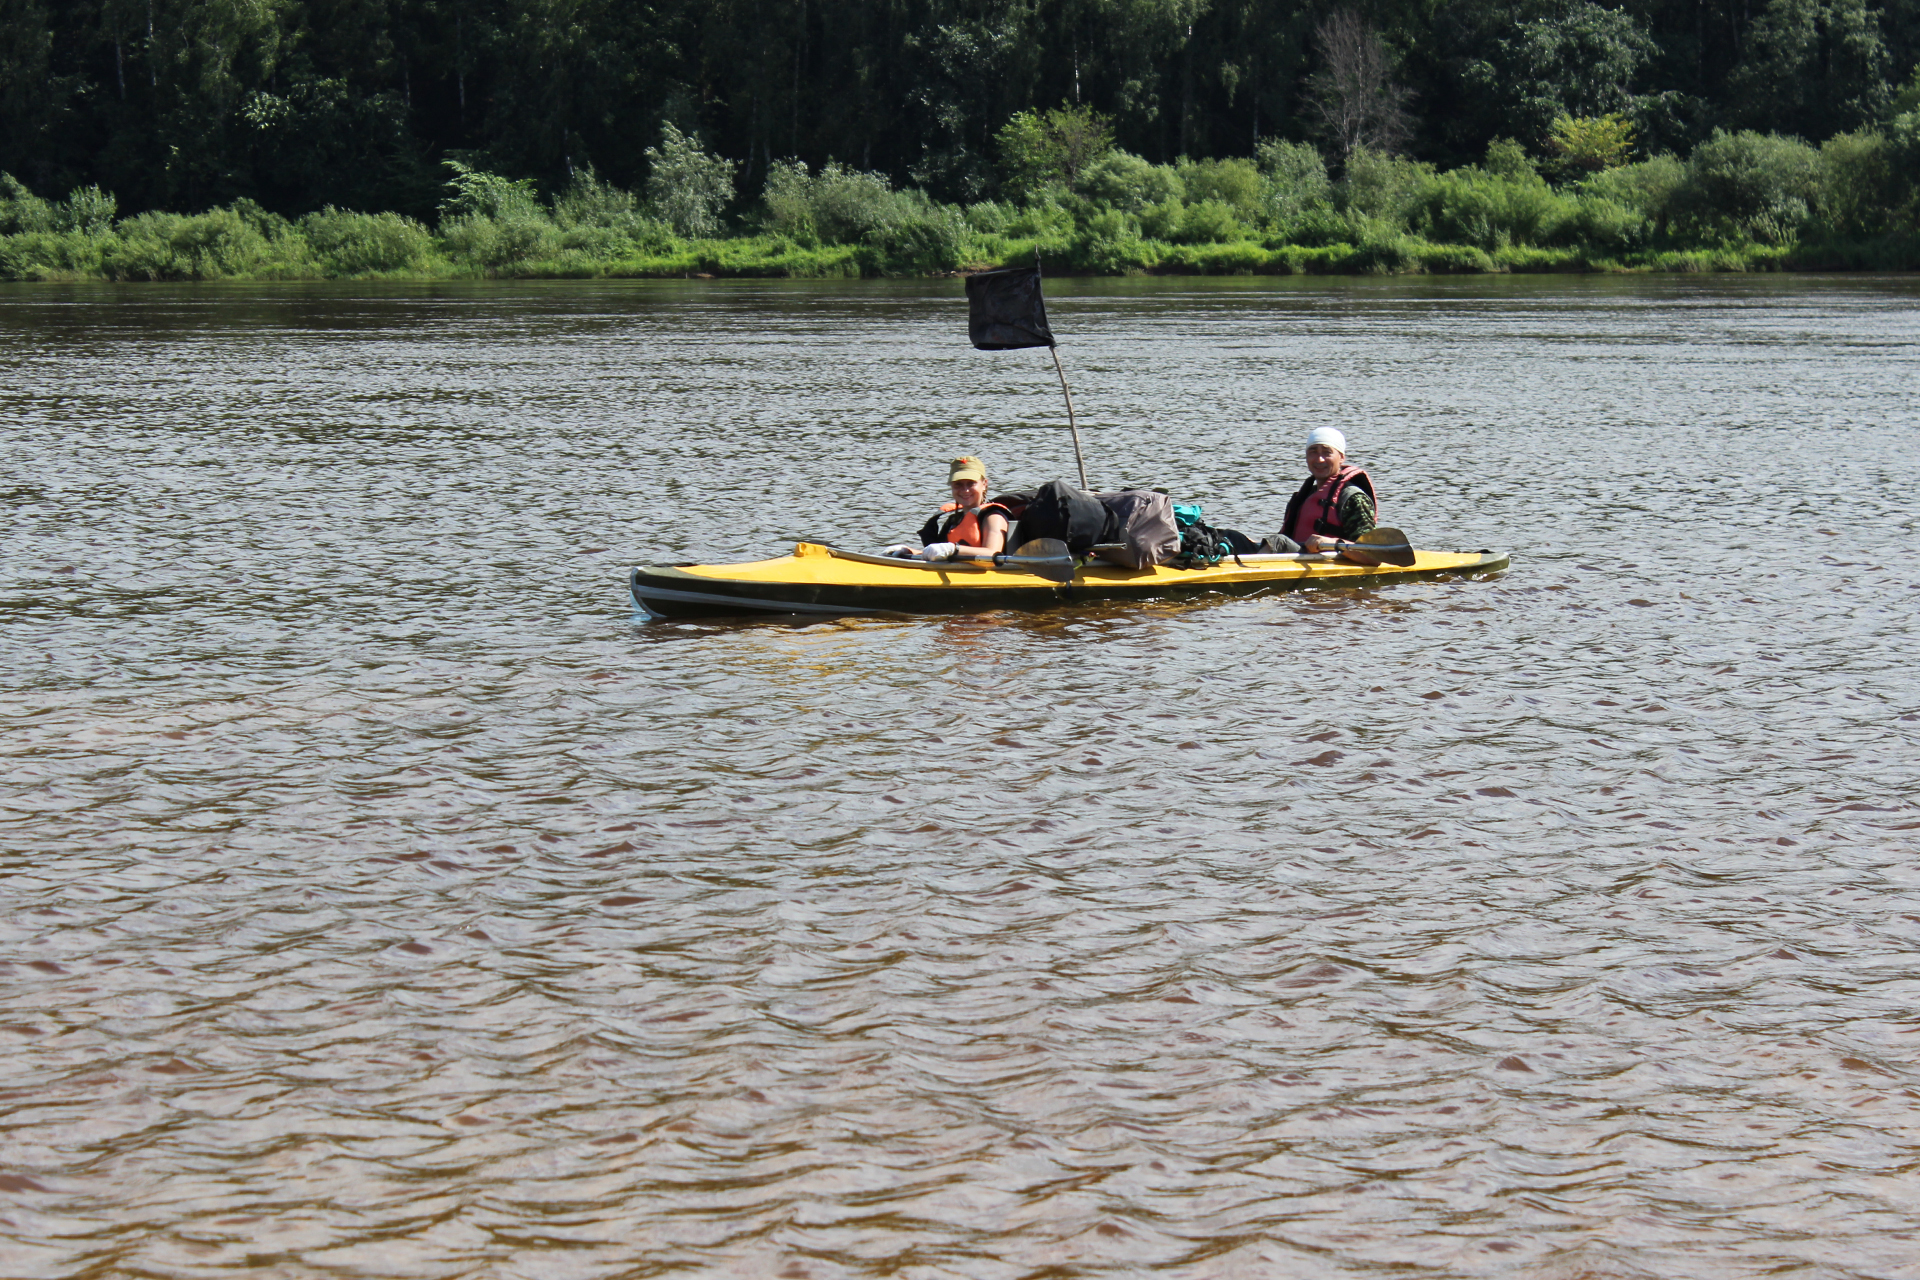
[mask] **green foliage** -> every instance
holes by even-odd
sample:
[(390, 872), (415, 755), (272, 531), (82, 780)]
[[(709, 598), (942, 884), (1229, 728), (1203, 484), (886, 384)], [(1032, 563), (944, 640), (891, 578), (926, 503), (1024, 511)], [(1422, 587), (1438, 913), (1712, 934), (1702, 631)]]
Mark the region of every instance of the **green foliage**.
[(600, 179), (590, 165), (576, 171), (572, 179), (553, 204), (553, 220), (564, 229), (581, 227), (626, 228), (638, 226), (644, 221), (637, 198), (633, 194)]
[(1635, 142), (1635, 128), (1624, 114), (1610, 113), (1595, 117), (1558, 116), (1550, 123), (1548, 145), (1556, 154), (1567, 172), (1585, 174), (1617, 168), (1629, 162)]
[(1191, 202), (1215, 202), (1228, 206), (1239, 221), (1250, 225), (1259, 221), (1265, 211), (1266, 191), (1261, 171), (1254, 161), (1242, 158), (1197, 161), (1182, 157), (1174, 169), (1187, 200)]
[(1519, 126), (1529, 137), (1544, 137), (1552, 120), (1562, 116), (1593, 116), (1625, 110), (1632, 102), (1631, 84), (1656, 53), (1655, 43), (1626, 10), (1608, 8), (1591, 0), (1562, 0), (1543, 15), (1520, 23), (1494, 39), (1483, 57), (1471, 61), (1465, 79), (1494, 102), (1507, 127)]
[(49, 231), (53, 228), (53, 212), (48, 202), (36, 195), (10, 173), (0, 173), (0, 234)]
[(894, 192), (886, 176), (849, 169), (830, 161), (815, 174), (801, 161), (776, 161), (770, 170), (763, 193), (767, 228), (804, 244), (852, 244), (915, 217), (919, 211), (913, 198)]
[(645, 154), (648, 163), (647, 198), (654, 213), (670, 225), (678, 235), (694, 238), (715, 236), (720, 230), (720, 212), (734, 196), (734, 162), (708, 153), (696, 138), (685, 135), (671, 122), (662, 124), (662, 142), (658, 148), (648, 148)]
[(432, 237), (422, 225), (395, 213), (366, 214), (327, 208), (302, 218), (296, 227), (314, 256), (320, 261), (324, 275), (339, 277), (423, 270), (432, 262), (434, 246)]
[(1819, 137), (1881, 121), (1888, 111), (1891, 95), (1886, 79), (1890, 61), (1876, 13), (1862, 0), (1771, 0), (1750, 25), (1741, 63), (1727, 80), (1730, 114), (1734, 120), (1763, 129), (1791, 130)]
[(1098, 208), (1136, 214), (1153, 205), (1182, 198), (1185, 193), (1181, 178), (1173, 167), (1153, 164), (1129, 152), (1114, 149), (1089, 166), (1080, 180), (1079, 189)]
[(1040, 112), (1020, 111), (1011, 116), (995, 135), (1005, 190), (1016, 199), (1033, 199), (1050, 186), (1077, 188), (1088, 169), (1113, 149), (1113, 135), (1109, 118), (1086, 106), (1065, 106)]
[(1269, 139), (1260, 141), (1256, 148), (1256, 163), (1264, 183), (1262, 194), (1266, 219), (1284, 229), (1296, 223), (1310, 211), (1329, 205), (1332, 197), (1332, 184), (1320, 152), (1306, 144)]
[(1920, 65), (1917, 65), (1906, 84), (1894, 94), (1891, 105), (1891, 111), (1897, 116), (1920, 111)]
[(1417, 258), (1425, 271), (1436, 274), (1480, 274), (1493, 272), (1496, 268), (1488, 254), (1479, 248), (1457, 245), (1425, 245), (1417, 250)]
[(1920, 227), (1920, 112), (1897, 116), (1885, 132), (1866, 130), (1832, 137), (1821, 147), (1817, 206), (1822, 230), (1829, 236), (1861, 239), (1910, 231)]
[(1670, 155), (1657, 155), (1642, 161), (1594, 174), (1579, 186), (1583, 194), (1605, 199), (1634, 210), (1656, 221), (1664, 222), (1670, 202), (1687, 180), (1687, 165)]
[(1587, 245), (1610, 253), (1620, 253), (1642, 248), (1649, 243), (1656, 225), (1654, 219), (1641, 209), (1603, 195), (1584, 192), (1578, 195), (1572, 216), (1561, 224), (1561, 240), (1575, 244)]
[(530, 212), (499, 218), (475, 215), (442, 220), (439, 235), (446, 252), (456, 263), (485, 272), (497, 272), (554, 254), (561, 249), (561, 230), (538, 208)]
[(103, 250), (108, 242), (99, 237), (78, 232), (31, 231), (0, 235), (0, 280), (55, 280), (101, 275)]
[(1422, 189), (1413, 221), (1416, 228), (1430, 240), (1472, 245), (1487, 250), (1538, 243), (1551, 237), (1558, 226), (1575, 212), (1575, 202), (1552, 191), (1545, 181), (1529, 169), (1522, 175), (1495, 173), (1477, 168), (1463, 168), (1432, 177)]
[(863, 258), (863, 265), (870, 262), (874, 270), (890, 274), (925, 274), (954, 271), (966, 264), (972, 237), (964, 219), (955, 208), (928, 204), (919, 211), (872, 230), (866, 235), (866, 245), (871, 253)]
[(1181, 244), (1219, 244), (1245, 239), (1251, 237), (1251, 228), (1241, 218), (1235, 207), (1222, 200), (1210, 199), (1186, 205), (1181, 211), (1177, 224), (1166, 235), (1149, 231), (1157, 237)]
[(304, 242), (291, 235), (286, 223), (244, 201), (191, 216), (152, 212), (141, 214), (118, 225), (118, 237), (102, 253), (102, 271), (111, 278), (126, 280), (214, 280), (223, 278), (282, 274), (280, 268), (299, 268), (307, 259)]
[(1109, 209), (1092, 215), (1080, 227), (1068, 246), (1069, 261), (1074, 268), (1108, 274), (1135, 274), (1152, 263), (1156, 258), (1149, 244), (1142, 238), (1139, 223), (1131, 214), (1120, 210)]
[(444, 184), (447, 193), (440, 206), (441, 218), (513, 219), (536, 215), (541, 211), (534, 183), (529, 179), (511, 180), (496, 174), (475, 169), (455, 158), (443, 162), (455, 175)]
[(1521, 144), (1512, 138), (1496, 138), (1489, 142), (1482, 167), (1487, 173), (1522, 180), (1529, 180), (1537, 176), (1538, 169)]
[(1820, 153), (1798, 139), (1748, 131), (1733, 133), (1718, 130), (1690, 156), (1685, 181), (1669, 200), (1670, 224), (1685, 233), (1726, 242), (1753, 241), (1771, 246), (1792, 242), (1810, 219), (1820, 180)]
[(1335, 204), (1342, 212), (1401, 226), (1418, 203), (1434, 172), (1431, 165), (1389, 155), (1363, 147), (1355, 150), (1349, 158), (1343, 178), (1334, 189)]

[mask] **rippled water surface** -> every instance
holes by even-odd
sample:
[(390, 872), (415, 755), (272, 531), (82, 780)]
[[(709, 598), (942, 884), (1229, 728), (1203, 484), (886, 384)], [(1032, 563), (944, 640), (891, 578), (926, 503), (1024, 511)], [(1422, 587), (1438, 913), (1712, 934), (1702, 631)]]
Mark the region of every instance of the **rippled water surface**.
[(0, 1274), (10, 1277), (1292, 1277), (1920, 1277), (1920, 686), (1910, 634), (1920, 602), (1920, 279), (1049, 282), (1096, 484), (1160, 483), (1255, 534), (1276, 526), (1308, 425), (1340, 424), (1383, 490), (1383, 517), (1431, 547), (1510, 548), (1512, 570), (1481, 580), (1023, 615), (697, 623), (636, 620), (623, 585), (631, 563), (775, 555), (796, 535), (872, 547), (907, 535), (942, 495), (944, 457), (977, 450), (1009, 487), (1072, 474), (1045, 355), (970, 351), (958, 282), (5, 289), (0, 295), (0, 402), (6, 445), (0, 804)]

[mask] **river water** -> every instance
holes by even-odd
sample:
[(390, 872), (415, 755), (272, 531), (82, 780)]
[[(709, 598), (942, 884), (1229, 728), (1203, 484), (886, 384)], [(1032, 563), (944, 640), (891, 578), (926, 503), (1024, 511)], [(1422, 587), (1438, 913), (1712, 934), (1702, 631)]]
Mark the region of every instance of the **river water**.
[(0, 813), (0, 1273), (10, 1277), (1482, 1277), (1920, 1277), (1920, 690), (1911, 635), (1920, 597), (1920, 279), (1688, 278), (1049, 281), (1095, 484), (1158, 483), (1255, 535), (1276, 526), (1309, 425), (1339, 424), (1383, 490), (1383, 517), (1428, 547), (1511, 549), (1512, 570), (1485, 579), (1023, 615), (685, 623), (636, 619), (623, 582), (632, 563), (776, 555), (797, 535), (873, 547), (908, 535), (942, 496), (945, 457), (979, 451), (1009, 488), (1073, 474), (1045, 354), (969, 350), (958, 282), (11, 287), (0, 293), (0, 400), (7, 454)]

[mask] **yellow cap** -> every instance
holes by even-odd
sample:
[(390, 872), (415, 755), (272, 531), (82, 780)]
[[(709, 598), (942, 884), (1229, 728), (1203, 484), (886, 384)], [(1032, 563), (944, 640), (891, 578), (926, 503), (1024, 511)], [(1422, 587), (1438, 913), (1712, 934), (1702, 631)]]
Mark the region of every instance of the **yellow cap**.
[(981, 459), (971, 456), (963, 456), (952, 460), (950, 467), (949, 484), (960, 481), (984, 481), (988, 478), (985, 465)]

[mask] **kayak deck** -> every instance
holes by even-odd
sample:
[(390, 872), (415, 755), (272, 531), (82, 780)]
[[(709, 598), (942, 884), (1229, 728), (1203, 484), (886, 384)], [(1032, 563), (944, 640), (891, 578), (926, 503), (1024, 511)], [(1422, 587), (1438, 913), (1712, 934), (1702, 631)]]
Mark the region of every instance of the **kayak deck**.
[(1410, 567), (1362, 565), (1331, 555), (1229, 558), (1211, 567), (1188, 569), (1165, 565), (1133, 570), (1097, 561), (1080, 566), (1070, 584), (1060, 585), (1019, 568), (949, 562), (934, 565), (841, 552), (821, 544), (801, 542), (790, 556), (728, 565), (643, 566), (632, 570), (630, 585), (635, 604), (654, 615), (673, 617), (777, 613), (790, 614), (941, 613), (1004, 608), (1036, 609), (1097, 600), (1140, 600), (1207, 592), (1239, 593), (1310, 588), (1375, 586), (1389, 582), (1499, 571), (1509, 566), (1506, 552), (1417, 551)]

